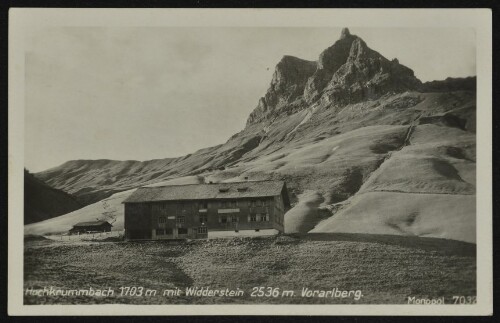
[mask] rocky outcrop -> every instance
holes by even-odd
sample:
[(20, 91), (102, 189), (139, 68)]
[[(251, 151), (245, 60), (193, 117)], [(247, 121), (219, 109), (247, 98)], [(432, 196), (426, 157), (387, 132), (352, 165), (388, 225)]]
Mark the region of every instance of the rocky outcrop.
[(306, 102), (310, 103), (316, 100), (321, 96), (322, 92), (331, 80), (334, 74), (340, 67), (346, 63), (350, 55), (353, 43), (358, 37), (351, 35), (348, 29), (344, 28), (342, 31), (340, 39), (320, 54), (317, 64), (317, 69), (313, 76), (308, 81), (304, 95)]
[(293, 102), (302, 96), (308, 78), (313, 74), (316, 69), (316, 63), (291, 56), (284, 56), (277, 65), (269, 88), (264, 97), (260, 98), (257, 107), (250, 115), (247, 123), (251, 123), (255, 122), (272, 111), (277, 110), (284, 106)]
[(348, 104), (376, 98), (389, 92), (398, 93), (410, 90), (415, 90), (421, 87), (421, 82), (415, 76), (411, 69), (399, 63), (397, 59), (390, 61), (377, 52), (369, 48), (365, 42), (357, 36), (350, 34), (348, 29), (344, 28), (338, 41), (322, 52), (316, 62), (305, 61), (287, 56), (278, 64), (270, 87), (265, 97), (260, 99), (257, 106), (248, 119), (247, 124), (251, 124), (290, 109), (297, 110), (297, 105), (308, 106), (319, 100), (331, 104)]
[(333, 102), (337, 104), (346, 104), (358, 102), (369, 99), (373, 99), (390, 92), (397, 93), (417, 89), (421, 83), (414, 75), (412, 70), (400, 64), (397, 59), (390, 61), (377, 52), (370, 49), (362, 39), (356, 38), (351, 45), (349, 56), (344, 64), (333, 74), (332, 78), (323, 92), (323, 97), (327, 98), (329, 102)]

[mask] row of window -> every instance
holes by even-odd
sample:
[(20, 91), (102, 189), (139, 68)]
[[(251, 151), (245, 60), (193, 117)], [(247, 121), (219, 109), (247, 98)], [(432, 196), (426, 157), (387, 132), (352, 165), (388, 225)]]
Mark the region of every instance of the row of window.
[[(157, 229), (155, 230), (156, 236), (173, 235), (173, 230), (172, 228), (168, 228), (166, 229)], [(209, 233), (207, 227), (199, 227), (195, 229), (198, 234), (205, 234)], [(177, 230), (178, 235), (181, 235), (188, 234), (188, 229), (186, 228), (178, 228)], [(255, 228), (255, 232), (259, 232), (260, 230)], [(236, 228), (235, 232), (240, 232)]]
[(249, 222), (265, 222), (269, 221), (269, 215), (267, 214), (253, 214), (249, 216)]
[[(268, 206), (271, 205), (271, 200), (267, 199), (265, 200), (259, 200), (241, 201), (223, 201), (215, 202), (215, 204), (210, 204), (216, 207), (227, 208), (242, 206), (250, 205), (252, 207)], [(207, 207), (204, 208), (208, 208), (208, 204), (207, 203)]]
[[(156, 236), (173, 235), (173, 229), (156, 229)], [(208, 232), (207, 227), (198, 227), (197, 229), (196, 227), (196, 232), (199, 234), (207, 234)], [(188, 234), (188, 229), (184, 228), (178, 228), (178, 234), (180, 235), (184, 234)], [(260, 232), (260, 229), (256, 229), (253, 231), (257, 232)], [(238, 228), (233, 231), (238, 232), (239, 232)]]
[[(267, 214), (253, 214), (248, 216), (247, 221), (250, 222), (265, 222), (269, 221), (269, 215)], [(233, 222), (231, 223), (239, 222), (240, 218), (238, 216), (232, 215), (234, 216), (219, 216), (219, 222), (222, 223), (226, 223)]]
[(227, 216), (221, 215), (223, 216), (219, 216), (219, 223), (230, 223), (228, 222), (234, 223), (239, 222), (239, 217), (235, 215)]
[[(165, 229), (156, 229), (156, 236), (171, 235), (173, 235), (173, 229), (171, 228), (167, 228)], [(205, 234), (209, 231), (207, 231), (207, 227), (198, 227), (197, 229), (197, 233), (201, 234)], [(188, 229), (186, 228), (178, 228), (176, 232), (180, 235), (184, 234), (188, 234)]]
[[(262, 214), (252, 214), (247, 217), (248, 222), (265, 222), (269, 221), (269, 216), (266, 212)], [(219, 215), (219, 223), (226, 223), (233, 222), (231, 223), (239, 222), (239, 216), (235, 215)], [(178, 224), (185, 224), (186, 220), (186, 216), (176, 216), (174, 221)], [(207, 223), (208, 219), (207, 215), (199, 215), (199, 223)], [(158, 218), (158, 224), (162, 224), (166, 223), (167, 218), (162, 216)]]
[[(210, 206), (214, 207), (225, 208), (235, 208), (241, 206), (245, 206), (249, 204), (252, 207), (267, 206), (271, 205), (271, 200), (268, 199), (264, 200), (260, 200), (240, 201), (222, 201), (210, 202)], [(209, 202), (199, 202), (197, 203), (186, 203), (181, 205), (181, 208), (185, 208), (187, 209), (193, 206), (199, 209), (208, 209), (209, 205)], [(167, 208), (168, 203), (159, 203), (152, 206), (157, 209), (163, 210)]]
[(175, 218), (176, 223), (183, 224), (185, 223), (185, 218), (187, 217), (183, 216), (169, 217), (160, 216), (159, 218), (158, 216), (158, 223), (162, 224), (165, 223), (166, 223), (167, 218), (169, 219), (173, 219)]

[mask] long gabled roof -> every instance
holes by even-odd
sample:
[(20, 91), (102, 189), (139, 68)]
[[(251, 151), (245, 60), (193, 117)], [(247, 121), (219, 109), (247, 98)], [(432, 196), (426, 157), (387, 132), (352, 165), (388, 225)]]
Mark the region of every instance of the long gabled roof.
[(173, 185), (169, 186), (149, 187), (143, 187), (139, 188), (126, 199), (122, 203), (156, 202), (161, 201), (190, 200), (225, 199), (246, 198), (267, 197), (280, 195), (285, 184), (283, 181), (247, 181), (243, 182), (218, 183), (208, 184)]
[(86, 226), (84, 227), (91, 226), (99, 226), (105, 224), (109, 224), (109, 222), (105, 221), (89, 221), (87, 222), (81, 222), (77, 223), (72, 227), (81, 227)]

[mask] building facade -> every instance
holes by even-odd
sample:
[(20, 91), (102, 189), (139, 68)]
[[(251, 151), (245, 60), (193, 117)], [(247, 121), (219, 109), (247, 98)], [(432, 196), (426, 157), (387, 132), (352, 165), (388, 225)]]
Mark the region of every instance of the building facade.
[(183, 185), (156, 187), (142, 187), (137, 190), (123, 202), (125, 209), (125, 238), (129, 240), (152, 239), (189, 239), (231, 236), (253, 236), (277, 234), (284, 231), (284, 214), (290, 207), (289, 198), (285, 182), (279, 181), (247, 181), (245, 182), (206, 184)]

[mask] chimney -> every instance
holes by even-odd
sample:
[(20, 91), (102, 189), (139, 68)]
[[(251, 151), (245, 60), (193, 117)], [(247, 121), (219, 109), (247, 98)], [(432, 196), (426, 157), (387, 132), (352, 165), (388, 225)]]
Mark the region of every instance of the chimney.
[(245, 176), (244, 179), (246, 181), (248, 181), (249, 177), (248, 179), (248, 176)]

